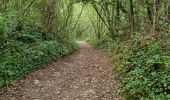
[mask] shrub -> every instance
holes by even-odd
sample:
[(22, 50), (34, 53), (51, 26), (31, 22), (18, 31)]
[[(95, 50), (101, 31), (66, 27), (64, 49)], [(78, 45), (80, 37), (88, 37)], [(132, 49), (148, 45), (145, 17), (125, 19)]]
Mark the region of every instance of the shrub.
[(15, 37), (11, 38), (13, 39), (8, 39), (7, 38), (8, 42), (3, 50), (5, 52), (1, 55), (0, 62), (0, 86), (2, 86), (10, 83), (13, 82), (20, 77), (31, 72), (36, 69), (44, 67), (41, 65), (43, 65), (54, 59), (59, 58), (66, 56), (74, 51), (77, 47), (75, 41), (70, 37), (64, 37), (67, 39), (61, 39), (63, 38), (58, 39), (57, 37), (52, 39), (44, 40), (43, 39), (40, 32), (32, 28), (32, 31), (29, 27), (23, 28), (25, 29), (20, 32), (15, 34)]
[[(139, 100), (137, 99), (144, 100), (166, 100), (170, 99), (170, 66), (170, 54), (169, 47), (170, 43), (168, 34), (163, 35), (165, 36), (160, 35), (154, 36), (147, 34), (143, 36), (139, 33), (134, 33), (129, 39), (125, 39), (123, 40), (119, 38), (119, 39), (110, 40), (108, 37), (99, 40), (95, 40), (93, 39), (89, 42), (91, 42), (97, 46), (102, 47), (104, 47), (101, 45), (106, 45), (107, 52), (109, 57), (112, 61), (114, 65), (115, 70), (119, 73), (119, 78), (121, 82), (121, 89), (122, 99), (129, 100)], [(107, 40), (104, 43), (103, 40)]]
[(170, 97), (168, 88), (167, 88), (169, 84), (169, 78), (170, 64), (169, 62), (170, 58), (170, 54), (169, 50), (165, 50), (165, 46), (169, 45), (167, 41), (165, 40), (168, 40), (168, 37), (163, 37), (165, 38), (159, 37), (154, 37), (149, 35), (145, 36), (144, 37), (139, 34), (135, 34), (135, 35), (139, 35), (138, 36), (134, 38), (133, 35), (130, 40), (126, 41), (119, 41), (117, 42), (119, 45), (114, 44), (114, 46), (110, 46), (108, 50), (110, 52), (108, 52), (111, 58), (115, 65), (118, 69), (122, 76), (121, 81), (122, 79), (122, 85), (123, 97), (127, 99), (142, 99), (146, 100), (147, 99), (162, 100), (169, 99)]

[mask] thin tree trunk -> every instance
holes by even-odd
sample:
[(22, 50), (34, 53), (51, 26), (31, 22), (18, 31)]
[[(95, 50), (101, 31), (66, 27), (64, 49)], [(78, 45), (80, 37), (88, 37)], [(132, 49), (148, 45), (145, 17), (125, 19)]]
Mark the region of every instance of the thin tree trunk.
[(117, 0), (117, 10), (116, 8), (117, 12), (116, 21), (115, 20), (117, 27), (116, 26), (117, 33), (119, 33), (119, 29), (120, 19), (120, 2), (121, 1)]
[(156, 10), (157, 12), (156, 5), (156, 0), (154, 0), (153, 11), (153, 30), (154, 32), (156, 25), (155, 27), (156, 21)]
[(92, 3), (93, 7), (100, 18), (103, 22), (110, 32), (111, 32), (110, 28), (106, 21), (105, 20), (102, 16), (97, 8), (97, 7), (93, 2), (93, 5)]
[(135, 19), (133, 6), (133, 0), (130, 0), (130, 5), (131, 17), (132, 28), (133, 32), (135, 29)]
[(26, 19), (30, 6), (31, 7), (35, 0), (32, 0), (30, 3), (23, 12), (23, 16), (22, 17), (20, 21), (19, 19), (19, 23), (18, 21), (16, 28), (16, 32), (17, 31), (23, 30), (22, 29), (24, 22), (25, 18)]
[(83, 10), (85, 6), (84, 4), (83, 6), (80, 13), (76, 22), (72, 29), (73, 32), (76, 27), (81, 16), (83, 12)]
[(168, 21), (170, 24), (170, 1), (168, 1), (168, 9), (167, 7), (168, 12), (167, 15)]

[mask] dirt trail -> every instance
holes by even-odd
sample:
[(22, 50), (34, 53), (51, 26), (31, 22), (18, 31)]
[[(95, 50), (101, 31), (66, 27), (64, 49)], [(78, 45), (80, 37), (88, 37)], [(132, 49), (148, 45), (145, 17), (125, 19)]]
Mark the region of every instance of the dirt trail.
[(0, 100), (118, 100), (117, 93), (117, 83), (112, 78), (111, 72), (112, 68), (111, 64), (102, 51), (96, 49), (85, 42), (79, 40), (78, 44), (80, 49), (73, 54), (68, 57), (65, 58), (58, 61), (56, 61), (48, 65), (47, 68), (37, 71), (27, 76), (12, 86), (10, 86), (8, 91), (4, 93), (4, 89), (1, 89), (0, 94)]

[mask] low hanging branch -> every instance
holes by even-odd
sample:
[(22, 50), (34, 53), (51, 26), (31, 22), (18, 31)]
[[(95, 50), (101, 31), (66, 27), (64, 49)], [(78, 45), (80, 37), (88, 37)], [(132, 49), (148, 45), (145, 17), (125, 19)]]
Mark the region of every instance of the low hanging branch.
[(72, 31), (75, 29), (81, 16), (83, 12), (83, 10), (85, 6), (84, 4), (83, 6), (80, 13), (76, 22), (73, 28), (72, 27)]
[(110, 32), (111, 30), (109, 26), (102, 16), (99, 12), (96, 5), (93, 3), (95, 2), (92, 3), (93, 7), (98, 15), (105, 25)]

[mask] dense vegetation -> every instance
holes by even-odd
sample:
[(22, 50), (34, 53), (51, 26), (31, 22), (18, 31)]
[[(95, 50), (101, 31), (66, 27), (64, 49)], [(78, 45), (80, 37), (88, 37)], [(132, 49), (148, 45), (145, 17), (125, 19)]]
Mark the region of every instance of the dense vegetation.
[[(170, 39), (169, 41), (170, 33), (170, 0), (81, 0), (83, 4), (87, 4), (86, 10), (87, 14), (82, 12), (82, 19), (86, 19), (87, 24), (91, 27), (83, 34), (87, 33), (88, 35), (84, 35), (80, 38), (87, 36), (87, 40), (92, 44), (102, 48), (106, 50), (113, 63), (114, 67), (119, 73), (118, 77), (121, 83), (121, 87), (122, 99), (133, 100), (139, 100), (137, 99), (146, 100), (166, 100), (170, 99)], [(84, 20), (81, 21), (80, 24), (84, 23)]]
[(1, 0), (0, 3), (0, 77), (0, 86), (7, 85), (19, 77), (36, 69), (41, 67), (41, 65), (46, 63), (54, 58), (59, 58), (69, 54), (76, 49), (76, 45), (74, 37), (85, 39), (95, 46), (102, 48), (106, 50), (113, 63), (114, 68), (118, 73), (118, 77), (121, 83), (121, 89), (122, 99), (133, 100), (166, 100), (170, 99), (170, 39), (170, 0)]
[(73, 9), (73, 3), (67, 0), (9, 0), (1, 0), (0, 3), (0, 86), (4, 85), (8, 86), (9, 83), (14, 82), (18, 78), (26, 74), (31, 72), (35, 69), (40, 68), (45, 64), (50, 61), (54, 59), (63, 57), (73, 52), (76, 48), (76, 44), (73, 36), (71, 32), (72, 30), (68, 27), (71, 27), (71, 21)]

